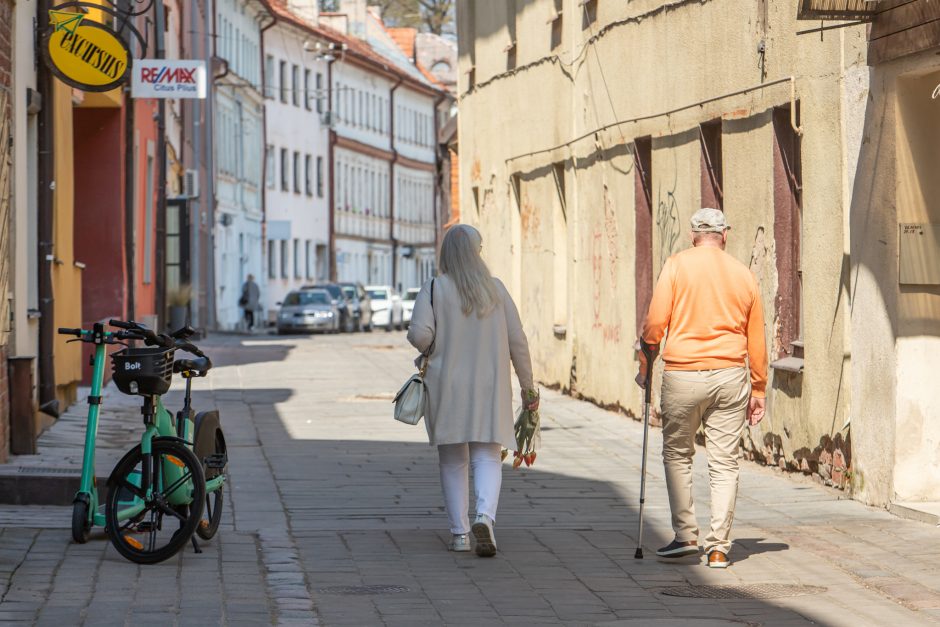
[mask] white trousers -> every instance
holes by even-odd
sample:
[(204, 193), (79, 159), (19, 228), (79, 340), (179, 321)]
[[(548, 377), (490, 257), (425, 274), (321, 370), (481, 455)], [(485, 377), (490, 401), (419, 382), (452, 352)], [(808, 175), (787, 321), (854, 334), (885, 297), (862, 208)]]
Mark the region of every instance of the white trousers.
[(484, 514), (495, 521), (502, 476), (501, 445), (497, 443), (473, 443), (438, 445), (441, 481), (446, 510), (453, 535), (470, 533), (469, 512), (469, 487), (468, 468), (472, 466), (474, 478), (477, 514)]

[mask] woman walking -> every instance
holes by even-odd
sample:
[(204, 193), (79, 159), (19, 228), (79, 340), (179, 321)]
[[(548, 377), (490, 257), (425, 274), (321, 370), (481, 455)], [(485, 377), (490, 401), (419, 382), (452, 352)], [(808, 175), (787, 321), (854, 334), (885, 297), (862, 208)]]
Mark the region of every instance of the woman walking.
[[(538, 399), (527, 401), (529, 391), (535, 390), (528, 344), (517, 309), (504, 285), (492, 276), (481, 256), (482, 238), (478, 230), (466, 225), (456, 225), (445, 234), (440, 253), (440, 276), (425, 285), (417, 297), (408, 334), (409, 342), (423, 353), (431, 353), (425, 380), (429, 391), (429, 407), (425, 417), (431, 444), (438, 447), (442, 488), (453, 539), (449, 548), (453, 551), (470, 551), (470, 532), (476, 540), (476, 553), (483, 557), (493, 556), (497, 548), (493, 529), (501, 484), (501, 448), (515, 449), (510, 360), (523, 390), (523, 401), (528, 409), (538, 409)], [(473, 525), (469, 525), (468, 466), (473, 468), (477, 510)]]

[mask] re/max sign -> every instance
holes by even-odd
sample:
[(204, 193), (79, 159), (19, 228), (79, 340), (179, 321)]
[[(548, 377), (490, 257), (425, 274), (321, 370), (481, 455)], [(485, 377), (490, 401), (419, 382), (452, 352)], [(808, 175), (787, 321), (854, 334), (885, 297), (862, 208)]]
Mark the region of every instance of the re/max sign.
[(193, 60), (143, 59), (136, 62), (132, 75), (132, 97), (137, 98), (197, 98), (206, 98), (206, 66), (204, 61)]

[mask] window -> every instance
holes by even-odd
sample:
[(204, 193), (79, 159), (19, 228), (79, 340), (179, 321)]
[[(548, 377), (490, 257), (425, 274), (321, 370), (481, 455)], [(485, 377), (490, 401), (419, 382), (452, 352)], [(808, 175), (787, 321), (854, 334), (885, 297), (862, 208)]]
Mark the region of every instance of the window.
[(293, 154), (293, 191), (296, 193), (301, 193), (301, 180), (300, 157), (300, 153), (295, 151)]
[[(554, 49), (561, 45), (563, 30), (563, 0), (554, 0), (554, 10), (551, 16), (551, 48)], [(432, 73), (436, 70), (432, 67)]]
[(721, 119), (700, 125), (701, 157), (701, 197), (702, 207), (710, 207), (723, 210), (721, 141), (722, 130)]
[(279, 64), (279, 78), (280, 96), (280, 100), (283, 104), (288, 102), (287, 88), (288, 84), (287, 67), (287, 62), (282, 60)]
[(334, 109), (336, 116), (337, 120), (342, 121), (343, 119), (343, 111), (342, 107), (343, 99), (343, 85), (337, 82), (335, 92), (335, 102)]
[(280, 240), (280, 274), (281, 278), (286, 279), (289, 277), (289, 259), (288, 240)]
[(322, 156), (318, 156), (316, 160), (316, 185), (317, 195), (320, 199), (324, 197), (324, 161)]
[(316, 75), (316, 91), (315, 95), (316, 103), (316, 109), (317, 113), (324, 113), (323, 102), (323, 74), (318, 72)]
[(268, 278), (273, 279), (277, 278), (277, 252), (274, 240), (268, 240)]
[(264, 94), (265, 98), (273, 99), (275, 96), (275, 66), (274, 57), (270, 55), (266, 55), (265, 60), (265, 85)]
[(508, 39), (504, 51), (507, 55), (506, 62), (506, 69), (511, 70), (515, 69), (517, 64), (517, 47), (516, 23), (517, 15), (516, 0), (506, 0), (507, 18), (507, 27)]
[(271, 144), (266, 147), (266, 163), (265, 167), (266, 171), (265, 175), (267, 188), (272, 189), (275, 187), (276, 174), (275, 173), (276, 164), (275, 149)]
[(300, 97), (301, 93), (300, 86), (300, 79), (299, 68), (296, 64), (292, 66), (292, 102), (294, 106), (300, 106)]
[(311, 98), (310, 90), (311, 86), (310, 84), (311, 72), (309, 69), (304, 69), (304, 105), (305, 109), (310, 110), (311, 108), (310, 102)]
[(294, 274), (294, 278), (298, 279), (303, 278), (301, 270), (300, 241), (299, 239), (293, 239), (293, 248)]
[(636, 318), (637, 338), (642, 332), (642, 328), (647, 315), (653, 292), (653, 242), (652, 193), (652, 141), (650, 137), (635, 139), (634, 145), (635, 173), (634, 177), (635, 197), (635, 254)]
[(803, 358), (799, 345), (794, 346), (802, 337), (802, 319), (801, 315), (802, 293), (801, 249), (802, 178), (800, 138), (791, 126), (790, 106), (775, 108), (773, 113), (774, 141), (774, 234), (778, 283), (775, 305), (778, 329), (775, 335), (771, 355), (779, 359), (789, 356)]
[(304, 157), (305, 186), (304, 187), (306, 195), (312, 196), (313, 192), (312, 179), (312, 158), (309, 154)]
[(282, 191), (289, 191), (289, 178), (288, 149), (281, 149), (280, 158), (280, 171), (281, 187)]
[(313, 253), (312, 243), (311, 240), (305, 240), (305, 276), (308, 280), (313, 278), (312, 273), (315, 261), (312, 257)]

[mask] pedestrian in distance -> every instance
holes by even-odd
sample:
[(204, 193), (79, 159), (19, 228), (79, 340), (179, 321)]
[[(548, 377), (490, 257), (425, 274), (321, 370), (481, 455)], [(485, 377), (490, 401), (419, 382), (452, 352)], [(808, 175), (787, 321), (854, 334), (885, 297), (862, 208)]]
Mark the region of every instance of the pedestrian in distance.
[(251, 332), (254, 326), (255, 318), (255, 312), (259, 309), (260, 294), (260, 290), (252, 274), (249, 274), (245, 283), (243, 284), (240, 298), (238, 302), (239, 306), (243, 309), (244, 318), (248, 332)]
[(700, 425), (704, 426), (711, 496), (711, 527), (704, 543), (708, 567), (723, 568), (729, 566), (730, 536), (738, 487), (738, 447), (746, 422), (753, 426), (764, 418), (767, 362), (762, 308), (757, 280), (748, 268), (725, 251), (729, 228), (722, 210), (702, 208), (691, 217), (692, 247), (669, 258), (663, 267), (652, 298), (640, 340), (654, 351), (651, 363), (642, 358), (637, 382), (643, 387), (662, 339), (668, 334), (663, 355), (665, 366), (661, 395), (664, 467), (675, 536), (671, 543), (655, 552), (663, 559), (698, 554), (698, 532), (692, 494), (692, 461), (695, 450), (694, 437)]
[[(426, 283), (417, 296), (408, 335), (409, 342), (419, 350), (430, 355), (425, 380), (429, 394), (429, 406), (425, 416), (430, 442), (438, 448), (441, 481), (446, 510), (453, 536), (449, 548), (453, 551), (471, 551), (470, 533), (474, 536), (477, 556), (492, 557), (497, 549), (494, 531), (502, 474), (502, 448), (515, 449), (510, 362), (514, 368), (523, 392), (523, 404), (528, 409), (538, 409), (539, 401), (533, 378), (528, 342), (516, 307), (505, 286), (493, 277), (481, 256), (482, 238), (478, 230), (466, 225), (456, 225), (445, 234), (440, 251), (440, 276)], [(477, 510), (473, 525), (469, 524), (468, 467), (472, 467)]]

